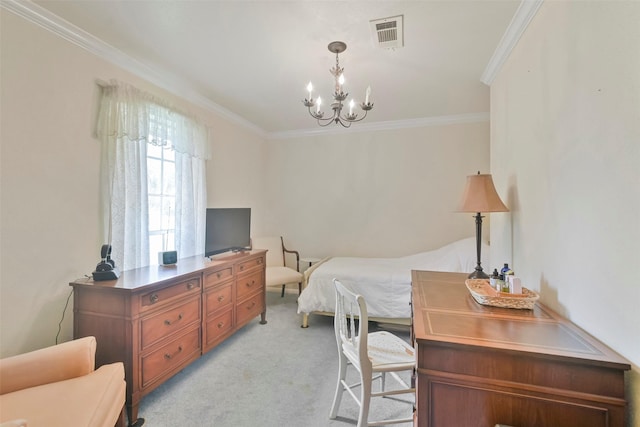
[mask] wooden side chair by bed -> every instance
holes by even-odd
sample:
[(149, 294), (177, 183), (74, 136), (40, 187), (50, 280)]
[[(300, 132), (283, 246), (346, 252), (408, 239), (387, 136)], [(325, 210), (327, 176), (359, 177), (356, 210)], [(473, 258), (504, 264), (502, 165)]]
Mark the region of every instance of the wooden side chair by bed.
[[(413, 394), (408, 411), (412, 414), (412, 405), (415, 400), (415, 388), (410, 387), (397, 373), (408, 370), (410, 376), (416, 364), (414, 348), (396, 335), (385, 331), (369, 333), (367, 308), (364, 298), (351, 292), (338, 280), (333, 280), (336, 291), (336, 305), (334, 326), (339, 356), (339, 374), (333, 403), (330, 414), (331, 419), (336, 418), (343, 392), (345, 389), (360, 406), (357, 427), (385, 425), (401, 423), (413, 423), (413, 418), (373, 421), (368, 420), (371, 398), (402, 394)], [(348, 385), (346, 381), (346, 371), (349, 364), (356, 368), (360, 375), (360, 383)], [(402, 388), (386, 389), (386, 373), (390, 374)], [(381, 379), (380, 392), (372, 392), (373, 380)], [(352, 389), (359, 386), (360, 390), (359, 397)], [(357, 328), (355, 321), (359, 319)]]
[[(267, 249), (266, 260), (266, 286), (282, 286), (281, 297), (284, 296), (286, 284), (298, 283), (298, 292), (301, 293), (303, 277), (299, 270), (299, 265), (300, 257), (297, 251), (286, 249), (282, 236), (278, 237), (258, 237), (252, 239), (252, 248), (261, 249)], [(295, 269), (288, 267), (286, 263), (286, 256), (289, 253), (291, 258), (295, 254)]]

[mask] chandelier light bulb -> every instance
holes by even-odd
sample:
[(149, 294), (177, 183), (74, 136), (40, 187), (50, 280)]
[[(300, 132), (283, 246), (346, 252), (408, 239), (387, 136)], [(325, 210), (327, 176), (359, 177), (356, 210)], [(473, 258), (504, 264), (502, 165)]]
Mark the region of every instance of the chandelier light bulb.
[(352, 115), (353, 114), (353, 110), (355, 103), (356, 102), (352, 99), (349, 104), (350, 108), (349, 115)]
[(341, 74), (338, 80), (339, 84), (342, 86), (344, 84), (345, 80), (344, 76), (345, 75)]
[(316, 112), (318, 113), (320, 110), (320, 108), (322, 101), (321, 97), (318, 97), (317, 102), (316, 101), (317, 108)]
[(371, 88), (369, 85), (366, 90), (365, 104), (369, 104), (370, 97), (371, 93)]
[(312, 98), (312, 94), (313, 86), (311, 82), (309, 82), (307, 86), (307, 90), (309, 93), (309, 100), (313, 99)]

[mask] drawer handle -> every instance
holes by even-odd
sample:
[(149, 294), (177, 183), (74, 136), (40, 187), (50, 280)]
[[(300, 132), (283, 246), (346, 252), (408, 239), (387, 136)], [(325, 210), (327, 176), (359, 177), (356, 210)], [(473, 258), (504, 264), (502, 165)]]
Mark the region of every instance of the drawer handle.
[(224, 322), (219, 322), (217, 325), (217, 326), (220, 330), (225, 324)]
[(224, 299), (224, 295), (221, 295), (217, 298), (219, 302), (222, 302)]
[(244, 271), (244, 267), (246, 266), (242, 265), (240, 267), (241, 272), (243, 269)]
[(184, 314), (180, 313), (175, 321), (167, 320), (169, 319), (164, 320), (164, 324), (168, 326), (169, 326), (183, 319), (183, 315)]
[(194, 282), (188, 282), (187, 284), (187, 288), (188, 290), (192, 290), (195, 286)]
[(249, 310), (256, 306), (256, 302), (255, 301), (251, 301), (253, 302), (246, 308)]
[(264, 259), (260, 258), (257, 260), (257, 264), (260, 265), (262, 264), (263, 260)]
[(249, 283), (250, 282), (246, 282), (246, 286), (248, 287), (252, 287), (255, 283), (255, 280), (253, 280)]
[(150, 296), (150, 300), (151, 304), (155, 304), (158, 300), (159, 298), (157, 294), (155, 293)]
[(183, 349), (182, 346), (179, 346), (177, 352), (176, 351), (173, 355), (171, 354), (165, 353), (164, 358), (167, 360), (171, 360), (173, 357), (182, 352)]
[(220, 279), (221, 278), (221, 274), (219, 271), (217, 274), (217, 278)]

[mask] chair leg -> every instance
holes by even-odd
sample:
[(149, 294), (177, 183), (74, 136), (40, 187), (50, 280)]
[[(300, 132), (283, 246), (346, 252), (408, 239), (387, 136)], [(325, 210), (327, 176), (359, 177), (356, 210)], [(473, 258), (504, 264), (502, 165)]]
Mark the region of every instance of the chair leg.
[(124, 427), (127, 425), (125, 421), (126, 421), (126, 405), (124, 405), (118, 418), (114, 426), (115, 427)]
[(346, 378), (347, 360), (343, 353), (339, 350), (340, 353), (339, 358), (339, 369), (337, 382), (336, 389), (329, 417), (331, 419), (335, 419), (339, 408), (343, 393), (344, 387), (342, 383)]
[(300, 282), (298, 283), (299, 291), (299, 295), (301, 295), (302, 289), (302, 282)]
[(283, 284), (282, 286), (281, 297), (284, 297), (285, 291), (285, 285)]
[(368, 416), (371, 396), (372, 388), (372, 376), (370, 371), (367, 379), (367, 373), (361, 372), (360, 378), (361, 378), (360, 408), (357, 427), (368, 427)]

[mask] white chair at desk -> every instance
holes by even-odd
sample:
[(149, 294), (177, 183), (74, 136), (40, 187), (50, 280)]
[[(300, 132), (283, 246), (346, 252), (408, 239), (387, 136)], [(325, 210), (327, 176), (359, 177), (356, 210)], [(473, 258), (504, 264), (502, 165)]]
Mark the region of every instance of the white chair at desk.
[[(399, 337), (386, 331), (368, 333), (368, 317), (366, 303), (362, 295), (357, 295), (348, 290), (341, 282), (333, 279), (336, 292), (336, 307), (334, 325), (339, 357), (339, 374), (333, 403), (330, 414), (331, 420), (336, 418), (343, 391), (346, 390), (358, 404), (360, 408), (357, 427), (385, 425), (403, 423), (413, 423), (413, 416), (405, 419), (384, 420), (372, 422), (368, 420), (370, 398), (402, 394), (413, 394), (411, 405), (415, 400), (415, 388), (410, 387), (397, 373), (403, 371), (413, 373), (416, 363), (414, 348)], [(360, 375), (360, 382), (352, 385), (346, 383), (346, 370), (348, 364), (354, 365)], [(403, 387), (399, 389), (387, 390), (385, 380), (387, 372)], [(372, 393), (372, 382), (380, 377), (381, 380), (381, 391)], [(351, 388), (360, 387), (359, 399)], [(356, 319), (359, 319), (357, 328), (355, 327)], [(412, 405), (408, 409), (412, 414)]]

